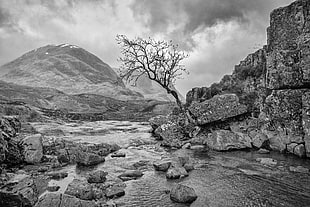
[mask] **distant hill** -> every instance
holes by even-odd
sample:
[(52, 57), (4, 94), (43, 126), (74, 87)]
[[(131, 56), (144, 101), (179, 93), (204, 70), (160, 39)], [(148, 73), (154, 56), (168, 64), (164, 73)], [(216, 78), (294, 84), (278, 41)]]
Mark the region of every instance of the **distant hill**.
[(122, 81), (111, 67), (94, 55), (83, 49), (77, 46), (66, 44), (62, 44), (57, 46), (49, 45), (33, 50), (10, 62), (0, 67), (0, 80), (21, 85), (36, 87), (44, 87), (53, 88), (66, 93), (67, 94), (75, 94), (88, 93), (102, 95), (106, 97), (111, 97), (122, 100), (143, 99), (142, 95), (126, 88)]
[[(144, 76), (142, 76), (137, 80), (136, 84), (130, 83), (132, 82), (125, 82), (126, 87), (131, 90), (139, 93), (143, 95), (145, 99), (153, 99), (161, 101), (168, 101), (175, 102), (175, 101), (174, 97), (166, 92), (166, 90), (157, 83), (155, 81), (151, 81), (145, 74)], [(185, 98), (172, 86), (178, 93), (179, 97), (182, 102), (185, 102)], [(113, 69), (118, 72), (119, 69), (115, 68)]]

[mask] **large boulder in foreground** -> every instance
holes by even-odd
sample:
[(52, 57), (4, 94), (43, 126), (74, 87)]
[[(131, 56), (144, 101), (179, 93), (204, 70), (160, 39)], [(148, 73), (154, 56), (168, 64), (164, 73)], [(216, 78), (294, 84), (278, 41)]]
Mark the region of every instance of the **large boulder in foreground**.
[(207, 124), (218, 121), (223, 121), (229, 118), (233, 117), (247, 113), (247, 107), (244, 105), (239, 103), (239, 99), (237, 95), (233, 94), (225, 94), (221, 95), (217, 95), (210, 99), (200, 103), (194, 102), (189, 108), (190, 112), (194, 115), (197, 120), (197, 124), (201, 125)]
[(22, 145), (24, 150), (23, 153), (25, 161), (26, 162), (32, 164), (39, 163), (41, 160), (43, 156), (43, 149), (42, 138), (41, 134), (35, 134), (37, 135), (33, 135), (25, 137), (22, 141)]
[(240, 149), (250, 148), (252, 147), (250, 138), (248, 135), (240, 133), (236, 133), (226, 130), (217, 130), (208, 135), (208, 139), (206, 141), (207, 144), (211, 149), (219, 151), (235, 150)]
[(193, 188), (181, 184), (177, 184), (176, 186), (172, 188), (170, 195), (170, 199), (176, 202), (181, 203), (190, 203), (194, 202), (197, 198), (197, 196)]

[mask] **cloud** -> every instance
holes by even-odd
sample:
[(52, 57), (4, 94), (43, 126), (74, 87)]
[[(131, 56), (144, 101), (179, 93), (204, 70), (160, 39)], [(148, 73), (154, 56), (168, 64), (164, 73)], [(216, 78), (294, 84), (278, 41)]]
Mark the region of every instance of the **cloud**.
[(194, 86), (205, 86), (219, 80), (222, 75), (231, 72), (234, 66), (249, 53), (254, 51), (257, 44), (261, 46), (266, 43), (266, 28), (268, 24), (269, 14), (272, 9), (293, 2), (291, 0), (178, 0), (41, 0), (11, 0), (7, 1), (0, 1), (0, 65), (12, 60), (30, 50), (50, 44), (70, 43), (82, 47), (98, 56), (113, 67), (118, 67), (117, 58), (120, 53), (114, 37), (118, 34), (124, 34), (131, 38), (136, 36), (172, 40), (180, 45), (180, 48), (190, 52), (190, 57), (184, 63), (192, 74), (176, 84), (183, 94)]

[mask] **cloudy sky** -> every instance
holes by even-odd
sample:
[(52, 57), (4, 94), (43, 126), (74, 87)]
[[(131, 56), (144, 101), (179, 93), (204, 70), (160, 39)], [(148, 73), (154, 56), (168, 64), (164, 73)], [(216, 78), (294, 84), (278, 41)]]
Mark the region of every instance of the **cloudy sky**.
[(269, 24), (269, 13), (275, 8), (289, 4), (293, 0), (0, 0), (0, 65), (10, 61), (31, 50), (49, 44), (58, 44), (67, 43), (77, 45), (95, 54), (112, 67), (118, 67), (119, 49), (114, 38), (118, 34), (124, 34), (130, 37), (153, 37), (159, 39), (172, 40), (190, 53), (190, 57), (184, 62), (190, 74), (177, 82), (177, 89), (183, 94), (193, 87), (206, 86), (218, 81), (225, 74), (230, 74), (236, 64), (250, 53), (262, 47), (266, 42), (266, 28)]

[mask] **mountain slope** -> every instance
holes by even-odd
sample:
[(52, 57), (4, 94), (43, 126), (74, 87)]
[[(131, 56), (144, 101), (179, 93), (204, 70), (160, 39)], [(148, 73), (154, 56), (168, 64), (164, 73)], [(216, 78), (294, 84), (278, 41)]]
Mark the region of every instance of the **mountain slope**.
[(33, 50), (25, 54), (11, 62), (0, 67), (0, 80), (21, 85), (36, 87), (47, 87), (56, 89), (64, 92), (70, 94), (91, 93), (124, 100), (142, 98), (141, 94), (128, 90), (113, 69), (94, 55), (79, 47), (73, 45), (63, 44), (56, 46), (50, 45)]

